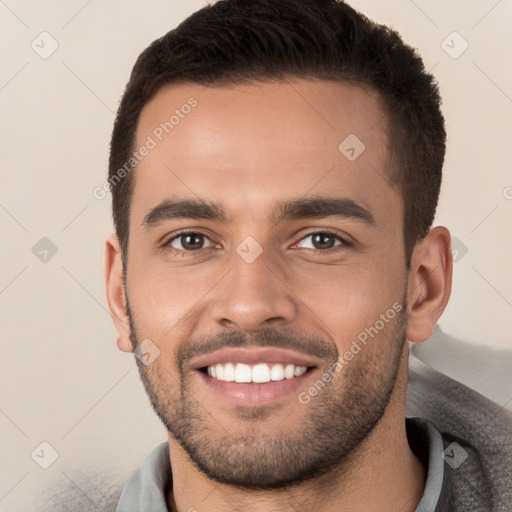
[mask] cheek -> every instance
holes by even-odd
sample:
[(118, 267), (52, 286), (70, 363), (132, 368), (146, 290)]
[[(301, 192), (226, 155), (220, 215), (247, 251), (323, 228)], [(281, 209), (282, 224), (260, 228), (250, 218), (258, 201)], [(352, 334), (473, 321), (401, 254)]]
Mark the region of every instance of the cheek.
[(149, 393), (152, 403), (156, 406), (158, 410), (167, 415), (171, 411), (178, 411), (181, 399), (180, 378), (177, 372), (171, 366), (166, 356), (163, 352), (150, 366), (143, 366), (141, 372), (141, 376), (145, 389)]
[(132, 308), (136, 313), (136, 321), (137, 327), (146, 338), (151, 336), (168, 338), (184, 319), (188, 322), (188, 318), (200, 305), (202, 300), (215, 285), (218, 280), (218, 272), (206, 272), (198, 266), (185, 268), (170, 268), (166, 266), (152, 263), (148, 260), (139, 262), (133, 261), (133, 268), (138, 269), (129, 276), (128, 287)]
[(354, 340), (370, 341), (389, 337), (401, 307), (405, 284), (403, 276), (398, 274), (396, 266), (388, 266), (384, 260), (378, 264), (361, 266), (341, 267), (328, 273), (324, 272), (304, 281), (296, 293), (321, 321), (320, 329), (328, 328), (327, 334), (333, 337), (340, 353), (350, 349)]

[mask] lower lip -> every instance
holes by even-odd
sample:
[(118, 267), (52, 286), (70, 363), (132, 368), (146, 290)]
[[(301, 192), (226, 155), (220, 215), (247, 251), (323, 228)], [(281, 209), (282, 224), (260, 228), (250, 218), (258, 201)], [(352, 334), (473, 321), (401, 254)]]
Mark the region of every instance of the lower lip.
[(304, 382), (314, 372), (315, 368), (309, 368), (303, 375), (290, 379), (286, 379), (279, 381), (271, 381), (267, 383), (242, 383), (222, 381), (209, 376), (201, 371), (197, 370), (199, 377), (209, 390), (222, 399), (230, 403), (237, 405), (261, 405), (276, 401), (295, 393), (298, 397), (299, 388), (304, 386)]

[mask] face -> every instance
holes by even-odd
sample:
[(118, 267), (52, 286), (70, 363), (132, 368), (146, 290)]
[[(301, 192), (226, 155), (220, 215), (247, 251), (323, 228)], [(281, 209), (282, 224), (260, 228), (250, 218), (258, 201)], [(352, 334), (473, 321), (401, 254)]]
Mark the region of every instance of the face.
[(402, 232), (403, 205), (399, 193), (388, 184), (386, 121), (378, 96), (361, 88), (332, 82), (298, 80), (218, 88), (195, 85), (174, 85), (163, 88), (143, 110), (138, 125), (136, 147), (151, 147), (134, 172), (134, 191), (131, 205), (126, 288), (132, 342), (149, 354), (145, 365), (138, 360), (139, 370), (151, 403), (172, 437), (177, 440), (200, 470), (216, 481), (252, 488), (276, 488), (317, 476), (348, 460), (376, 425), (388, 407), (405, 338), (405, 295), (407, 283)]

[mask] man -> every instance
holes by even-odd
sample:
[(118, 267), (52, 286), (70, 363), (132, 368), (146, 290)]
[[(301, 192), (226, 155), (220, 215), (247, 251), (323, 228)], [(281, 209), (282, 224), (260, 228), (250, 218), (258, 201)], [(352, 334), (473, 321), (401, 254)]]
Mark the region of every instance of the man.
[[(168, 431), (168, 441), (155, 448), (125, 486), (117, 511), (395, 511), (510, 511), (512, 506), (511, 419), (493, 403), (416, 362), (408, 369), (408, 343), (427, 341), (450, 296), (452, 271), (449, 230), (432, 226), (439, 192), (445, 147), (445, 132), (437, 86), (418, 55), (393, 32), (334, 0), (224, 0), (202, 9), (146, 49), (137, 60), (120, 105), (112, 137), (109, 176), (116, 233), (106, 243), (106, 278), (108, 302), (119, 334), (118, 348), (136, 355), (141, 378), (154, 409)], [(406, 399), (409, 408), (432, 412), (405, 419)]]

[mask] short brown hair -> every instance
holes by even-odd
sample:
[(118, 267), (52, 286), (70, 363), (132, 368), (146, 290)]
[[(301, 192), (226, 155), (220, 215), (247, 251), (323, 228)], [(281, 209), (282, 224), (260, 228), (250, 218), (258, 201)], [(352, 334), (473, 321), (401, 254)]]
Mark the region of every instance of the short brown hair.
[[(133, 153), (138, 119), (143, 108), (165, 84), (186, 82), (214, 86), (249, 83), (254, 81), (284, 79), (291, 77), (330, 80), (365, 85), (378, 92), (382, 99), (387, 116), (389, 147), (393, 171), (389, 174), (390, 183), (398, 188), (404, 203), (404, 249), (408, 267), (413, 246), (426, 235), (433, 221), (440, 191), (446, 136), (439, 92), (433, 76), (426, 71), (422, 60), (415, 50), (404, 43), (397, 32), (372, 21), (341, 0), (221, 0), (196, 12), (177, 27), (155, 41), (138, 57), (120, 103), (112, 134), (109, 167), (109, 180), (119, 177), (117, 173), (129, 160)], [(114, 225), (121, 244), (124, 264), (127, 256), (130, 206), (133, 189), (133, 173), (129, 172), (112, 188)]]

